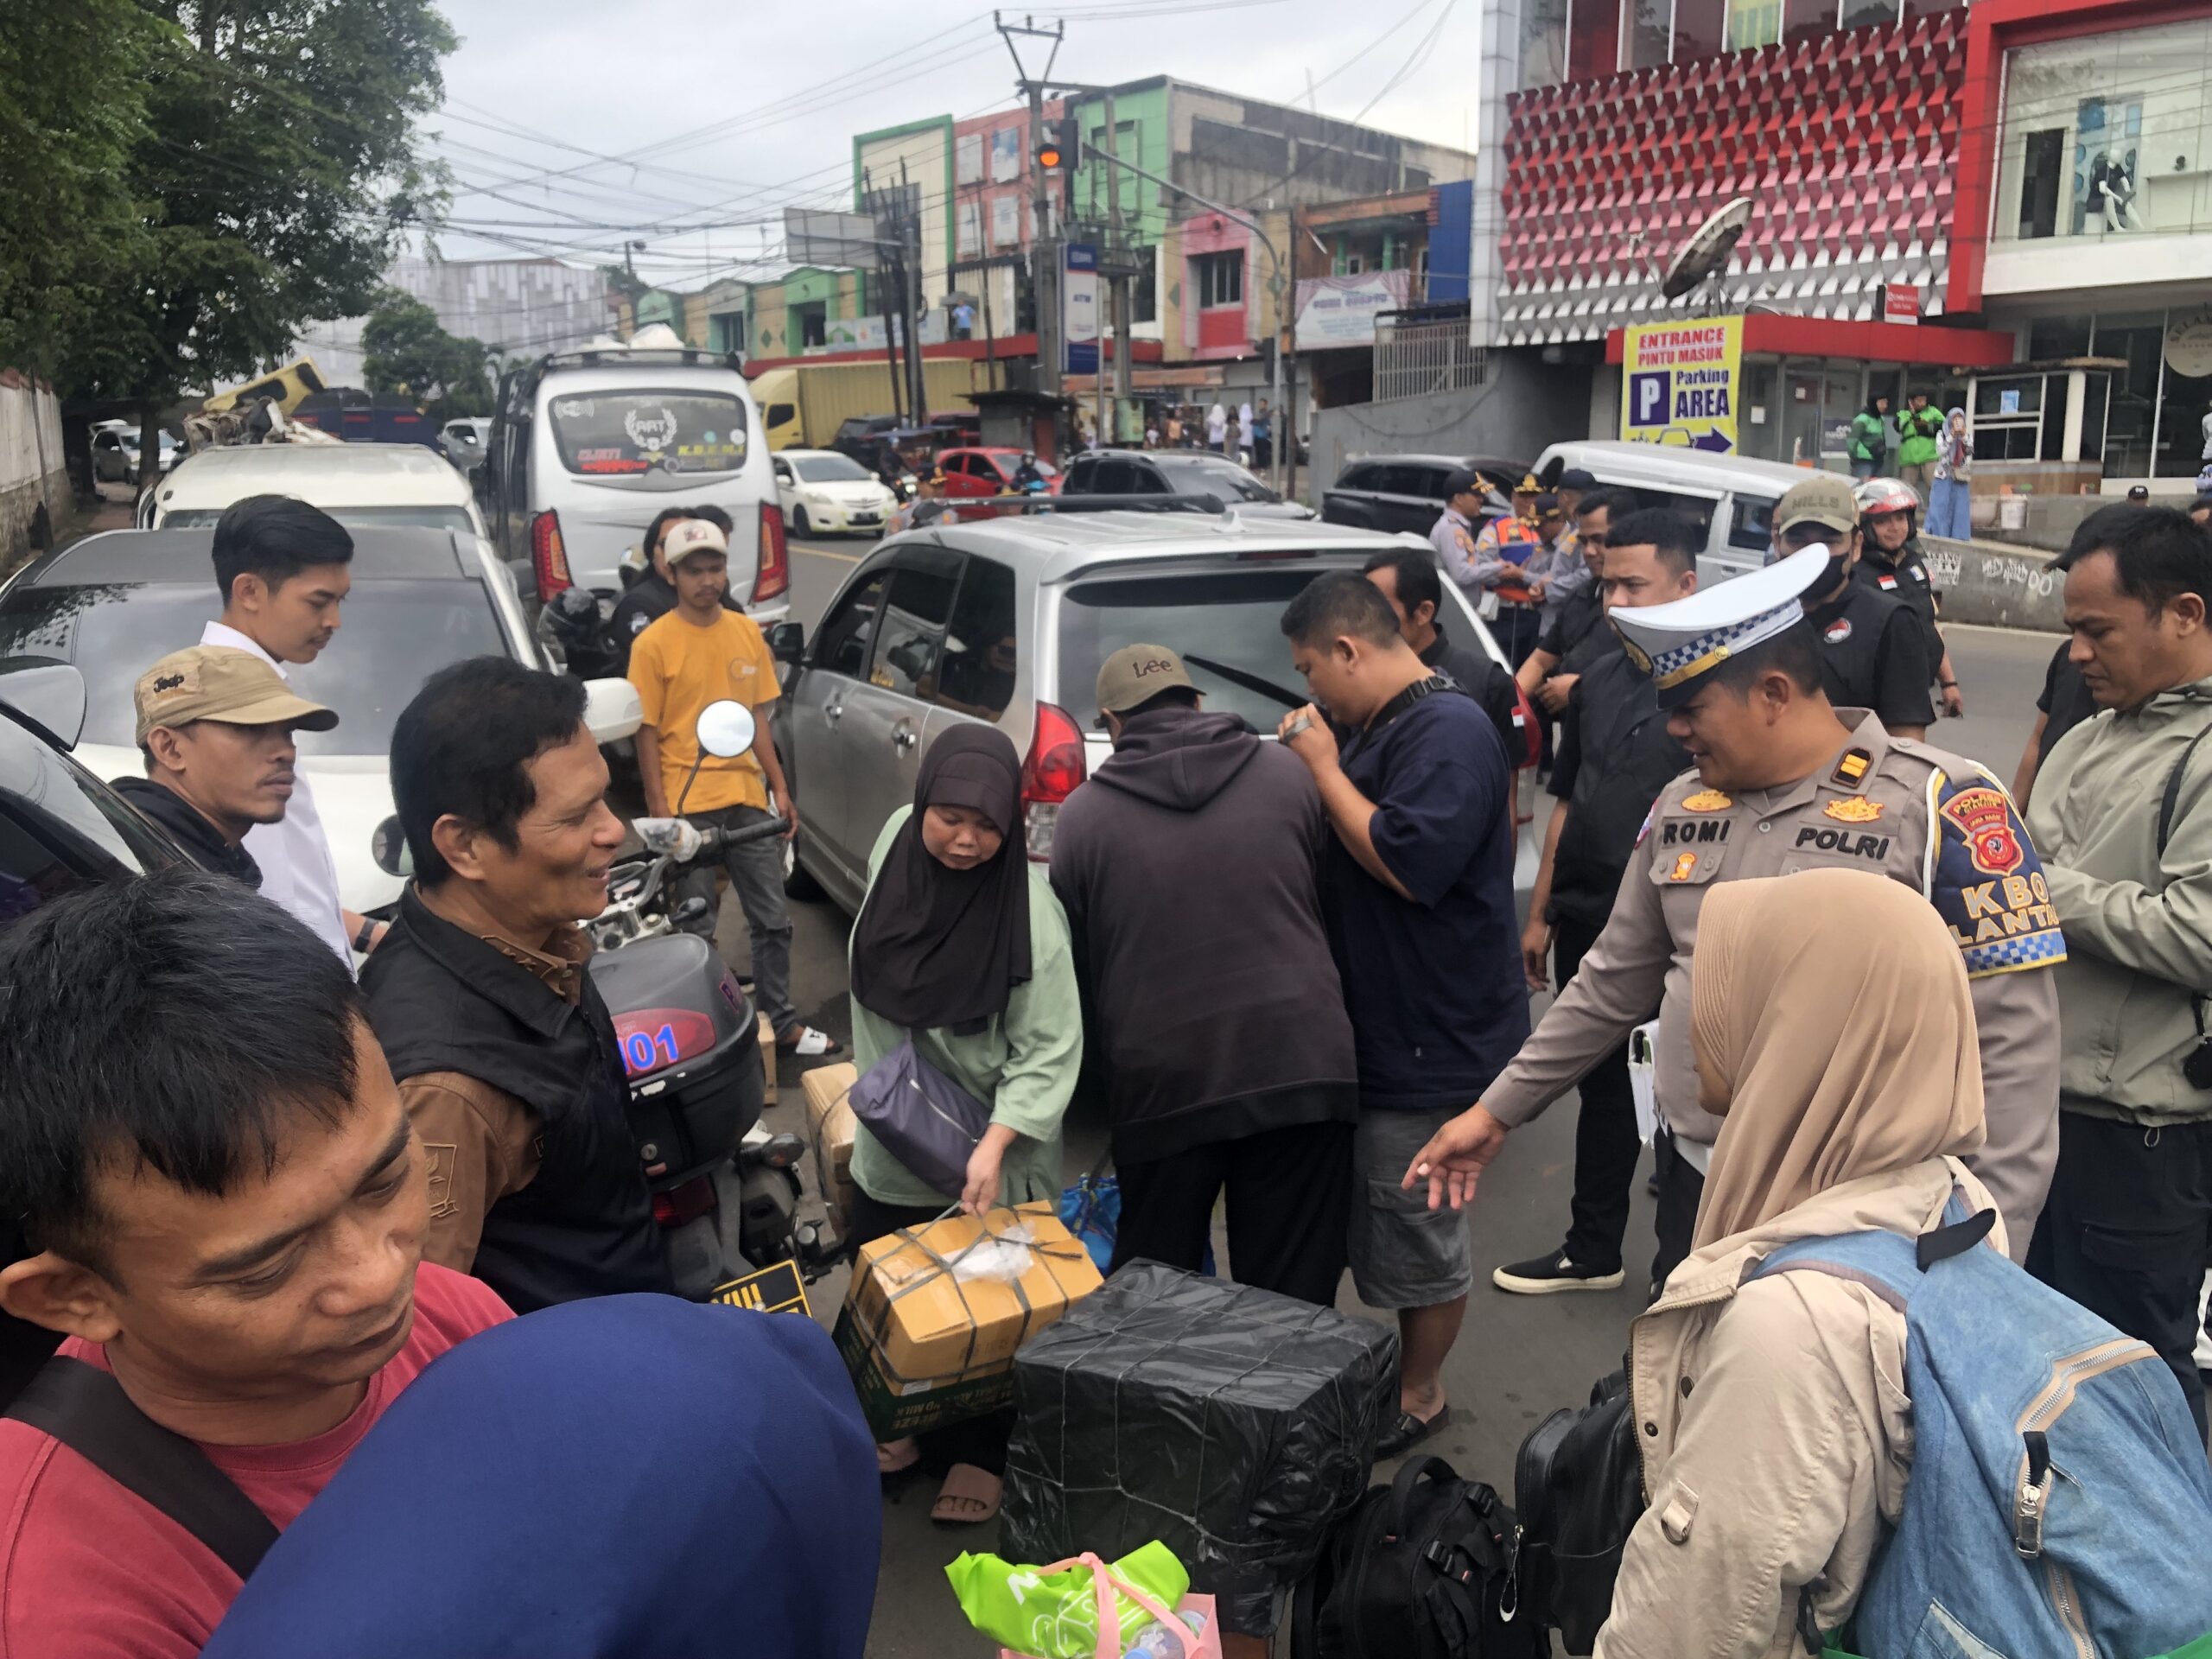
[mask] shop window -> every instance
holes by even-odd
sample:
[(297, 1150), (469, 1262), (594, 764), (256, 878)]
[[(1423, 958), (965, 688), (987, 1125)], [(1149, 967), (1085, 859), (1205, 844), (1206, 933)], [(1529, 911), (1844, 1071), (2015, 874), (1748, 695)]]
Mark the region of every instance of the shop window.
[(1573, 81), (1615, 73), (1620, 66), (1619, 13), (1607, 0), (1585, 0), (1570, 5), (1568, 12), (1567, 79)]
[(2030, 322), (2026, 357), (2032, 360), (2060, 359), (2088, 355), (2090, 351), (2090, 319), (2086, 314), (2063, 317), (2038, 318)]
[(1976, 461), (2033, 461), (2038, 456), (2044, 379), (2041, 376), (1982, 377), (1976, 382), (1973, 424)]
[(1723, 50), (1723, 34), (1726, 0), (1675, 0), (1672, 19), (1672, 61), (1681, 62), (1717, 54)]
[(1520, 85), (1524, 87), (1554, 85), (1567, 79), (1567, 0), (1524, 0), (1520, 42)]
[(1775, 44), (1780, 40), (1782, 25), (1782, 0), (1729, 0), (1726, 49), (1737, 51)]
[(2080, 99), (2077, 108), (2073, 175), (2072, 232), (2078, 236), (2088, 232), (2139, 232), (2147, 228), (2136, 202), (2140, 177), (2143, 105), (2139, 99), (2109, 101), (2102, 97)]
[(1157, 246), (1136, 248), (1135, 256), (1140, 272), (1132, 285), (1131, 319), (1133, 324), (1147, 324), (1157, 321)]
[(2084, 373), (2084, 401), (2081, 427), (2081, 455), (2094, 458), (2103, 453), (2110, 394), (2110, 377), (2103, 372), (2088, 372)]
[(982, 245), (980, 203), (973, 200), (964, 200), (957, 204), (956, 214), (957, 257), (963, 260), (976, 259), (982, 254)]
[(1846, 29), (1897, 22), (1898, 16), (1897, 0), (1843, 0), (1839, 26)]
[(2127, 366), (2113, 375), (2103, 454), (2106, 477), (2145, 477), (2152, 472), (2153, 431), (2165, 329), (2163, 312), (2098, 317), (2092, 347), (2098, 357), (2124, 359)]
[[(2048, 461), (2065, 461), (2064, 415), (2069, 376), (2061, 372), (2044, 376), (2043, 405), (2046, 413), (2041, 437), (2040, 459)], [(2085, 455), (2094, 454), (2085, 446), (2082, 453)]]
[(1196, 256), (1191, 260), (1194, 284), (1198, 292), (1200, 309), (1243, 304), (1243, 254), (1242, 250)]
[(1624, 67), (1631, 69), (1655, 67), (1668, 62), (1673, 22), (1671, 0), (1622, 0), (1624, 48)]
[(2064, 128), (2048, 128), (2024, 135), (2018, 234), (2024, 239), (2051, 237), (2056, 233), (2060, 191), (2063, 177)]
[[(1783, 39), (1789, 44), (1816, 40), (1836, 31), (1839, 11), (1838, 0), (1784, 0)], [(1894, 20), (1893, 10), (1882, 14), (1881, 21)]]
[(983, 135), (979, 131), (959, 136), (956, 142), (956, 184), (968, 186), (980, 183), (983, 177)]

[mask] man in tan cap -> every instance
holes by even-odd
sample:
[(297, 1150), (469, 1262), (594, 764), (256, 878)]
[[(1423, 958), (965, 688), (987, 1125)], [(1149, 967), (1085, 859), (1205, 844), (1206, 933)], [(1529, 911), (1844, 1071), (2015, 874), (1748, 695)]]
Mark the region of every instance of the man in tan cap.
[(251, 827), (282, 821), (296, 786), (294, 730), (326, 731), (338, 723), (334, 711), (295, 695), (273, 667), (255, 654), (226, 647), (200, 645), (164, 656), (139, 677), (135, 687), (136, 738), (144, 760), (146, 776), (116, 779), (112, 786), (137, 810), (161, 827), (197, 865), (259, 888), (261, 870), (242, 844)]
[(1226, 1192), (1230, 1270), (1238, 1281), (1332, 1306), (1346, 1260), (1357, 1090), (1352, 1033), (1322, 917), (1318, 869), (1326, 830), (1319, 793), (1306, 766), (1281, 746), (1264, 742), (1235, 714), (1206, 712), (1182, 658), (1165, 645), (1128, 645), (1108, 657), (1096, 678), (1096, 704), (1114, 740), (1115, 752), (1060, 808), (1052, 846), (1050, 880), (1067, 913), (1090, 1020), (1088, 1052), (1100, 1058), (1122, 1200), (1116, 1262), (1144, 1256), (1197, 1272), (1204, 1260), (1215, 1203)]
[(1933, 676), (1924, 633), (1910, 608), (1889, 595), (1854, 580), (1852, 570), (1863, 553), (1859, 510), (1852, 484), (1840, 475), (1816, 472), (1783, 494), (1773, 514), (1773, 554), (1777, 560), (1817, 545), (1827, 549), (1829, 567), (1803, 599), (1803, 612), (1819, 640), (1825, 690), (1833, 705), (1872, 709), (1892, 737), (1920, 740), (1935, 715), (1927, 689)]

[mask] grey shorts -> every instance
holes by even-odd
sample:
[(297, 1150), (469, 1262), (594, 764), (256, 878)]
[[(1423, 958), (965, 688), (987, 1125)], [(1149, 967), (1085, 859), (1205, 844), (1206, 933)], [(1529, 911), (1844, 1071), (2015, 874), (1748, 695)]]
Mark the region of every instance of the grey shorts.
[(1408, 1166), (1428, 1139), (1461, 1109), (1443, 1109), (1433, 1111), (1363, 1110), (1355, 1135), (1355, 1186), (1349, 1234), (1349, 1261), (1359, 1300), (1373, 1309), (1393, 1311), (1438, 1305), (1468, 1294), (1472, 1283), (1471, 1250), (1462, 1214), (1447, 1207), (1429, 1211), (1426, 1185), (1415, 1192), (1400, 1186)]

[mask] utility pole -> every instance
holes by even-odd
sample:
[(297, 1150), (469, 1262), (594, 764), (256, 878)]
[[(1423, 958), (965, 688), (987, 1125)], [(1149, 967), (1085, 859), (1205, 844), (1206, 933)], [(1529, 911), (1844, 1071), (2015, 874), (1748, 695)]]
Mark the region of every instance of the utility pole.
[[(1044, 94), (1064, 32), (1064, 25), (1042, 29), (1027, 15), (1020, 25), (1007, 22), (995, 10), (994, 22), (1015, 62), (1019, 83), (1029, 100), (1030, 148), (1028, 163), (1033, 179), (1031, 258), (1039, 353), (1039, 390), (1051, 396), (1059, 393), (1065, 359), (1060, 311), (1061, 246), (1051, 200), (1052, 180), (1036, 159), (1045, 142)], [(1015, 36), (1034, 37), (1052, 42), (1043, 75), (1029, 77), (1015, 43)]]
[[(1114, 340), (1112, 427), (1102, 427), (1101, 442), (1116, 442), (1121, 435), (1121, 423), (1131, 393), (1131, 329), (1133, 306), (1128, 276), (1120, 270), (1127, 252), (1120, 202), (1117, 125), (1114, 95), (1109, 88), (1103, 96), (1109, 240), (1114, 249), (1115, 273), (1110, 281), (1109, 299)], [(1102, 361), (1101, 381), (1103, 388), (1104, 372)]]
[(873, 188), (871, 175), (863, 168), (862, 201), (874, 226), (876, 246), (876, 274), (881, 291), (879, 296), (886, 334), (886, 361), (891, 391), (893, 417), (903, 424), (907, 421), (901, 400), (901, 378), (896, 352), (897, 340), (891, 302), (895, 283), (904, 287), (899, 256), (890, 251), (881, 201)]
[(906, 324), (906, 353), (912, 425), (925, 423), (928, 396), (919, 327), (919, 291), (922, 274), (919, 218), (904, 158), (900, 161), (900, 184), (898, 199), (900, 251), (905, 264), (905, 278), (901, 289), (901, 310)]

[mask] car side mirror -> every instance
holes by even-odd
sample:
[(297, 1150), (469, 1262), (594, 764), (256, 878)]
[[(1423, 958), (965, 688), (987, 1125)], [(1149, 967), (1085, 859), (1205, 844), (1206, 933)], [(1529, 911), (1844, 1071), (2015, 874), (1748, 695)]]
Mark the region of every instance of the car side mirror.
[(584, 721), (596, 744), (605, 745), (633, 735), (642, 724), (642, 706), (636, 687), (625, 678), (599, 678), (583, 682), (587, 698)]
[(394, 815), (386, 817), (377, 825), (372, 835), (372, 855), (378, 867), (390, 875), (404, 879), (410, 878), (414, 873), (412, 861), (397, 817)]
[(701, 752), (729, 760), (742, 754), (751, 748), (757, 731), (753, 711), (736, 701), (726, 699), (709, 703), (698, 715), (695, 730)]
[(779, 662), (796, 666), (801, 660), (804, 644), (804, 630), (802, 623), (788, 620), (772, 625), (766, 632), (766, 640), (772, 658)]
[(537, 599), (538, 595), (536, 570), (532, 561), (525, 559), (506, 561), (506, 567), (514, 582), (518, 596), (524, 599)]

